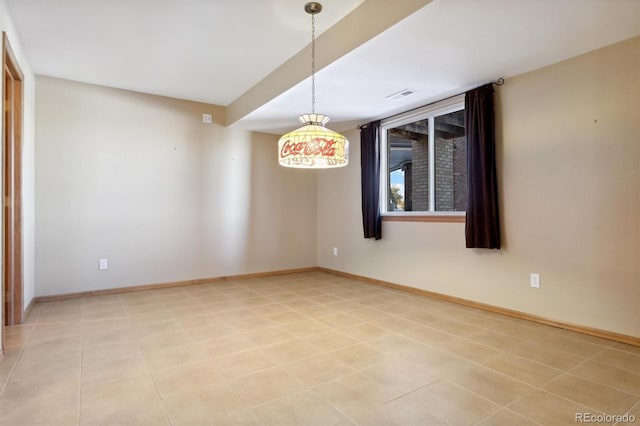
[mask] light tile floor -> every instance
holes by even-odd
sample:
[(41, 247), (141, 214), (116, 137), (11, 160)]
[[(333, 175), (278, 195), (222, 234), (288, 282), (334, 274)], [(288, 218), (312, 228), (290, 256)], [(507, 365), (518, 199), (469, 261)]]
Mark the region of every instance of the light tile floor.
[(0, 364), (0, 425), (167, 425), (429, 425), (552, 425), (575, 424), (576, 413), (634, 415), (640, 425), (640, 348), (609, 341), (323, 273), (313, 272), (266, 278), (161, 289), (149, 291), (89, 297), (36, 304), (25, 325), (5, 328), (7, 352)]

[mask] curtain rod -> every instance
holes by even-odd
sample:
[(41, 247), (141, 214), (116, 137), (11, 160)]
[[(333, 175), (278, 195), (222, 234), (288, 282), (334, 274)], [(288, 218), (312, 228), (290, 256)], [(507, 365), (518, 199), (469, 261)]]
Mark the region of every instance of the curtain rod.
[[(462, 95), (467, 92), (463, 92), (461, 93), (455, 94), (431, 103), (417, 107), (411, 109), (391, 116), (380, 119), (380, 121), (385, 120), (400, 115), (405, 114), (410, 112), (424, 107), (433, 104), (440, 102)], [(489, 83), (493, 85), (502, 86), (505, 82), (504, 78), (500, 77), (496, 81)], [(369, 123), (363, 124), (357, 126), (358, 129), (366, 128), (368, 124)], [(477, 86), (480, 87), (482, 86)], [(474, 89), (469, 89), (472, 90)]]

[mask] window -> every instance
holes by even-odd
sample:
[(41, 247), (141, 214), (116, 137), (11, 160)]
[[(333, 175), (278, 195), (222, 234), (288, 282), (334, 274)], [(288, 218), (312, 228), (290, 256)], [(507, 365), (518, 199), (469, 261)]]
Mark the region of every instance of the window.
[(463, 216), (467, 202), (466, 145), (464, 117), (464, 96), (459, 96), (454, 98), (385, 120), (381, 124), (382, 163), (381, 178), (381, 190), (382, 214), (386, 216)]

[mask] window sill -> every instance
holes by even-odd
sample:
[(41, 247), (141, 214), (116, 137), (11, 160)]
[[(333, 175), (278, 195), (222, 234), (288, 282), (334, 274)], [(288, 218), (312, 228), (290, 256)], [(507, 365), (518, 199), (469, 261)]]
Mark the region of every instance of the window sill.
[(463, 215), (387, 215), (382, 217), (382, 221), (401, 222), (433, 222), (456, 223), (465, 223), (466, 217)]

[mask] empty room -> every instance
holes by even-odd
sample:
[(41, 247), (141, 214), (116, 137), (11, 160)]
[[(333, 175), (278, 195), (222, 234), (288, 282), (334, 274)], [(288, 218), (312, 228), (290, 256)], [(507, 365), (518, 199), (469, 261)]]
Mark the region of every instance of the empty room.
[(0, 425), (277, 425), (360, 426), (640, 424), (640, 0), (75, 0), (0, 0), (2, 47), (2, 273), (0, 345)]

